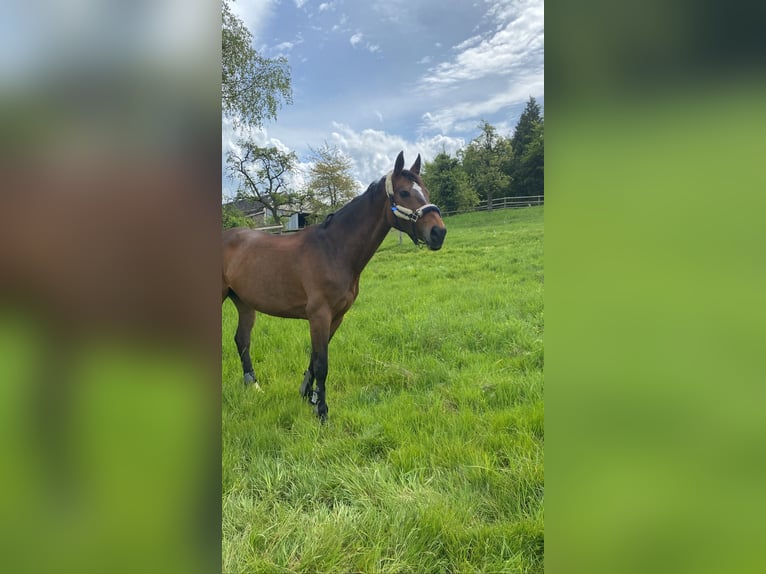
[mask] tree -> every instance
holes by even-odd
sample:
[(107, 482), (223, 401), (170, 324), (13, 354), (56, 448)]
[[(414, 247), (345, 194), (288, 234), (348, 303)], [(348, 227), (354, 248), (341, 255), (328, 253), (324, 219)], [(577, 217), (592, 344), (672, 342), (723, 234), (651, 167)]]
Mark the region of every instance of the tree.
[(468, 178), (458, 159), (452, 157), (443, 150), (434, 158), (433, 162), (426, 162), (422, 174), (423, 180), (430, 193), (430, 200), (435, 204), (440, 206), (444, 213), (468, 211), (480, 201), (475, 188), (469, 184)]
[(227, 229), (235, 227), (250, 227), (250, 222), (243, 212), (232, 204), (224, 204), (222, 207), (222, 228)]
[(321, 211), (323, 205), (333, 210), (337, 209), (355, 196), (357, 191), (357, 183), (351, 175), (351, 160), (340, 151), (336, 146), (331, 146), (326, 142), (318, 149), (310, 148), (312, 153), (310, 159), (313, 163), (309, 173), (309, 180), (307, 188), (308, 194), (311, 199), (316, 205), (315, 210)]
[(293, 197), (288, 188), (287, 181), (288, 174), (294, 169), (297, 162), (297, 155), (293, 152), (286, 153), (275, 147), (260, 147), (248, 140), (239, 140), (238, 145), (242, 151), (230, 150), (227, 155), (227, 164), (230, 174), (239, 185), (237, 192), (237, 199), (249, 198), (260, 202), (271, 214), (276, 224), (281, 224), (280, 208), (292, 203)]
[(522, 157), (526, 151), (527, 147), (531, 144), (535, 137), (535, 128), (542, 122), (541, 110), (534, 97), (530, 97), (523, 111), (515, 128), (514, 133), (511, 139), (511, 143), (516, 158)]
[(478, 126), (481, 132), (461, 153), (463, 167), (471, 182), (478, 192), (480, 197), (484, 197), (488, 204), (488, 209), (492, 208), (491, 203), (493, 198), (509, 191), (510, 178), (503, 169), (510, 152), (510, 144), (503, 138), (497, 134), (497, 129), (486, 121), (482, 121)]
[(513, 183), (513, 195), (519, 196), (538, 195), (544, 195), (544, 146), (543, 141), (544, 121), (541, 114), (541, 110), (534, 97), (530, 97), (523, 111), (515, 128), (511, 141), (513, 148), (513, 159), (507, 172), (511, 176)]
[(544, 123), (540, 122), (534, 129), (533, 133), (533, 137), (522, 156), (517, 158), (516, 167), (516, 176), (515, 183), (518, 189), (523, 190), (523, 195), (544, 195)]
[(252, 47), (252, 35), (245, 25), (231, 10), (228, 0), (223, 0), (222, 9), (222, 110), (224, 114), (247, 126), (261, 127), (265, 120), (275, 119), (277, 110), (283, 102), (288, 104), (292, 103), (290, 70), (286, 59), (282, 57), (274, 59), (263, 58)]

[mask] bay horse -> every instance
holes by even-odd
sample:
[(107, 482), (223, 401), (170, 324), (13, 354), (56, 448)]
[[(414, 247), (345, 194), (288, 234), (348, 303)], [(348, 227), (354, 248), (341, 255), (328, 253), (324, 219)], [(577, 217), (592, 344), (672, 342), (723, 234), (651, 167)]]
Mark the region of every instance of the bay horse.
[(291, 235), (273, 235), (247, 228), (236, 228), (223, 231), (223, 274), (222, 304), (228, 297), (236, 306), (239, 316), (235, 342), (242, 364), (245, 385), (257, 383), (250, 356), (250, 342), (256, 311), (279, 317), (304, 319), (309, 321), (312, 348), (309, 364), (300, 387), (300, 395), (314, 405), (316, 414), (324, 423), (328, 412), (325, 389), (328, 366), (328, 344), (358, 295), (360, 275), (392, 227), (406, 233), (416, 245), (422, 243), (435, 252), (442, 247), (446, 232), (439, 208), (429, 202), (429, 193), (420, 176), (421, 159), (419, 154), (409, 170), (404, 169), (404, 154), (400, 151), (391, 172), (369, 185), (368, 189), (319, 224), (311, 226)]

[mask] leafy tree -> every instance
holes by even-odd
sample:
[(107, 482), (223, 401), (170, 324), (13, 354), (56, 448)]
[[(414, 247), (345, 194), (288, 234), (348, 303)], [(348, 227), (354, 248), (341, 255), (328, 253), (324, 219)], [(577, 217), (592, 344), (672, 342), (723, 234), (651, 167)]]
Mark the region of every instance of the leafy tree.
[(508, 167), (507, 172), (511, 177), (513, 182), (513, 196), (544, 195), (544, 120), (541, 113), (541, 108), (534, 98), (530, 97), (520, 117), (511, 140), (514, 152), (512, 161)]
[(283, 102), (288, 104), (292, 103), (290, 71), (286, 58), (267, 59), (261, 56), (252, 47), (252, 35), (245, 25), (231, 10), (228, 0), (223, 0), (222, 7), (222, 110), (224, 114), (247, 126), (261, 127), (265, 120), (275, 119), (277, 110)]
[(328, 207), (332, 210), (337, 209), (355, 196), (357, 191), (357, 183), (351, 175), (351, 160), (341, 152), (336, 146), (331, 146), (326, 142), (318, 149), (311, 148), (310, 161), (314, 162), (310, 170), (307, 191), (310, 201), (314, 202), (316, 211), (322, 211), (322, 206)]
[(454, 158), (442, 150), (431, 163), (426, 161), (422, 175), (425, 183), (431, 195), (430, 200), (439, 206), (446, 213), (468, 211), (479, 202), (479, 197), (474, 187), (470, 185), (468, 178), (458, 158)]
[(297, 163), (297, 155), (293, 152), (286, 153), (275, 147), (261, 147), (248, 140), (239, 140), (238, 145), (242, 151), (230, 150), (227, 155), (227, 166), (230, 174), (239, 185), (237, 192), (237, 199), (249, 198), (260, 202), (271, 214), (276, 224), (281, 224), (280, 208), (292, 203), (293, 197), (288, 188), (287, 179), (288, 175), (295, 167)]
[(480, 196), (487, 200), (488, 208), (491, 209), (491, 202), (494, 197), (500, 197), (509, 190), (510, 178), (503, 168), (510, 153), (510, 144), (503, 138), (497, 134), (497, 129), (486, 121), (482, 121), (478, 126), (481, 131), (480, 135), (476, 138), (461, 152), (463, 168), (468, 176), (471, 183), (477, 190)]
[(227, 229), (235, 227), (250, 227), (250, 221), (241, 210), (231, 204), (224, 204), (222, 207), (222, 228)]

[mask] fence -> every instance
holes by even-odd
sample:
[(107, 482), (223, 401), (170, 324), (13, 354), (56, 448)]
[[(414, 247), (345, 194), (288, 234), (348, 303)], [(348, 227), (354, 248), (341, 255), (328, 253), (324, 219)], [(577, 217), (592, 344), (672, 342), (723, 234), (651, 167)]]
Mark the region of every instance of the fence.
[[(490, 203), (486, 200), (481, 201), (468, 211), (486, 211), (498, 209), (503, 209), (520, 208), (544, 205), (544, 195), (536, 195), (534, 196), (524, 196), (493, 198)], [(275, 234), (293, 233), (298, 229), (287, 229), (282, 225), (275, 225), (266, 227), (259, 227), (255, 229)], [(441, 215), (446, 216), (455, 215), (459, 211), (443, 211)]]
[[(519, 208), (544, 205), (544, 195), (536, 195), (534, 196), (521, 196), (511, 197), (493, 198), (490, 203), (486, 200), (480, 201), (477, 205), (468, 211), (485, 211), (499, 209)], [(442, 214), (446, 216), (458, 214), (457, 211), (446, 211)]]

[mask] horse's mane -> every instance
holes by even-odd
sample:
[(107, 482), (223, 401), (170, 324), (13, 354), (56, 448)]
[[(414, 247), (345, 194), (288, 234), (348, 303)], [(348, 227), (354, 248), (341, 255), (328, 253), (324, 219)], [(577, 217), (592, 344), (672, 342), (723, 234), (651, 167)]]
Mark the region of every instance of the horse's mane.
[[(330, 225), (335, 217), (341, 216), (352, 210), (354, 206), (361, 202), (362, 198), (368, 198), (370, 201), (373, 196), (375, 190), (381, 183), (383, 179), (382, 178), (371, 183), (365, 192), (357, 196), (344, 205), (336, 212), (328, 214), (321, 225), (324, 230)], [(417, 182), (418, 176), (412, 172), (404, 168), (400, 174), (413, 182)]]
[(380, 179), (370, 184), (365, 192), (355, 197), (343, 206), (336, 212), (328, 214), (322, 224), (322, 228), (325, 229), (332, 223), (335, 218), (339, 216), (341, 217), (353, 209), (357, 205), (365, 198), (371, 199), (373, 195), (373, 191), (380, 183)]

